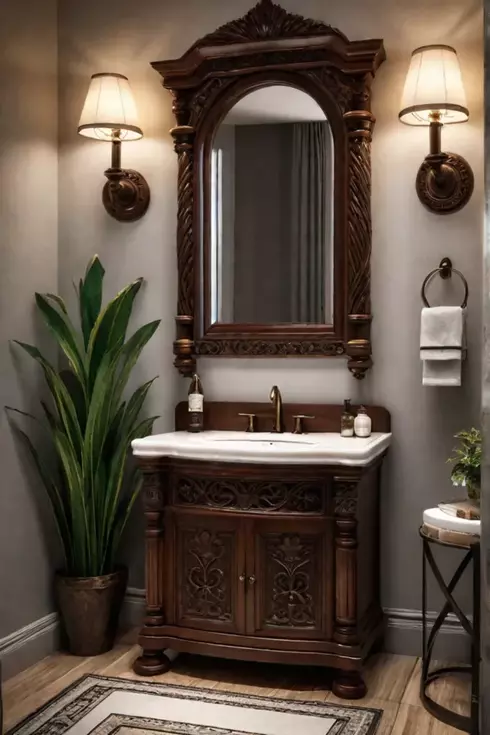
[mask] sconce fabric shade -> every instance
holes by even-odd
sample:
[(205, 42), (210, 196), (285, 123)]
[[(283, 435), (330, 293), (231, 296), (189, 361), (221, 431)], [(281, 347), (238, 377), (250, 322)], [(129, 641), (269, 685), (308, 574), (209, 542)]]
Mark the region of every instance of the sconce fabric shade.
[(421, 47), (413, 51), (402, 99), (402, 107), (399, 118), (402, 123), (413, 125), (429, 125), (431, 121), (430, 114), (436, 112), (440, 114), (439, 121), (444, 124), (467, 122), (469, 115), (459, 62), (455, 49), (445, 45), (432, 45)]
[(144, 135), (139, 125), (136, 106), (127, 77), (113, 73), (99, 73), (92, 76), (89, 88), (79, 123), (78, 132), (84, 136), (106, 141), (121, 140), (127, 141), (138, 140)]

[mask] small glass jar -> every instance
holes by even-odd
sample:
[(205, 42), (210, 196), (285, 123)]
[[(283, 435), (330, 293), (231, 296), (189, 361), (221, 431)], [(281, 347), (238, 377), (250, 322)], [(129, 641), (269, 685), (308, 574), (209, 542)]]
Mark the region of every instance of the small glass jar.
[(341, 417), (341, 428), (340, 433), (342, 437), (354, 437), (354, 416), (352, 412), (351, 406), (351, 402), (348, 398), (344, 402), (344, 410)]
[(367, 414), (365, 407), (361, 406), (356, 417), (354, 421), (354, 429), (356, 437), (365, 438), (371, 436), (372, 428), (372, 420)]

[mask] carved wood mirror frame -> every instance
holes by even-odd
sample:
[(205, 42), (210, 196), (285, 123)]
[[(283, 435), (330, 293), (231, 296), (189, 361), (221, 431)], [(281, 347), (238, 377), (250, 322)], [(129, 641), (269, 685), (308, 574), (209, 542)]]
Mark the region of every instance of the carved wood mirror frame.
[[(174, 94), (173, 110), (178, 124), (171, 131), (178, 156), (178, 223), (177, 227), (178, 291), (177, 337), (174, 343), (175, 364), (181, 374), (188, 376), (194, 373), (198, 356), (348, 356), (348, 367), (355, 377), (362, 378), (372, 365), (370, 334), (371, 175), (370, 148), (374, 119), (370, 109), (371, 83), (377, 69), (386, 57), (382, 40), (350, 41), (339, 31), (323, 23), (290, 14), (270, 0), (262, 0), (247, 15), (222, 27), (198, 41), (180, 59), (152, 63), (163, 78), (163, 85)], [(206, 312), (208, 281), (206, 270), (209, 222), (203, 203), (208, 196), (204, 162), (217, 126), (234, 103), (248, 92), (273, 83), (288, 84), (309, 93), (322, 107), (332, 128), (335, 148), (334, 237), (334, 325), (310, 324), (272, 325), (206, 324)]]

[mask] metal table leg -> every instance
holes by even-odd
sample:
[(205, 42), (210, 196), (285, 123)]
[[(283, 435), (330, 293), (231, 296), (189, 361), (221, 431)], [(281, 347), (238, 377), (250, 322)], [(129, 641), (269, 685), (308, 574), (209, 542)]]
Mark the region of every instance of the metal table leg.
[[(422, 670), (420, 692), (420, 697), (425, 709), (437, 719), (472, 735), (479, 735), (479, 675), (480, 653), (480, 544), (471, 545), (447, 586), (436, 564), (431, 547), (431, 543), (441, 543), (423, 536), (422, 603)], [(456, 615), (464, 629), (471, 638), (472, 646), (472, 654), (471, 665), (449, 667), (445, 667), (430, 671), (433, 651), (437, 636), (449, 613)], [(471, 713), (469, 717), (454, 712), (434, 701), (427, 691), (430, 684), (437, 679), (451, 673), (462, 673), (470, 673), (472, 680)], [(464, 572), (471, 562), (473, 562), (473, 624), (463, 612), (452, 595)], [(427, 625), (427, 562), (446, 600), (428, 635)]]

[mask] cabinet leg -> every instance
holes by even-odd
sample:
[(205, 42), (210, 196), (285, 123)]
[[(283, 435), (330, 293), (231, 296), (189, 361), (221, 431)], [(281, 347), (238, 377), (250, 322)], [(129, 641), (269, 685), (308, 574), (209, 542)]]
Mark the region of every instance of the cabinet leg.
[(135, 673), (141, 676), (154, 676), (166, 673), (171, 667), (171, 661), (163, 651), (153, 651), (143, 649), (142, 654), (135, 661), (133, 665), (133, 669)]
[(354, 671), (338, 671), (333, 681), (332, 688), (332, 692), (338, 697), (344, 699), (361, 699), (367, 694), (367, 688), (360, 672)]

